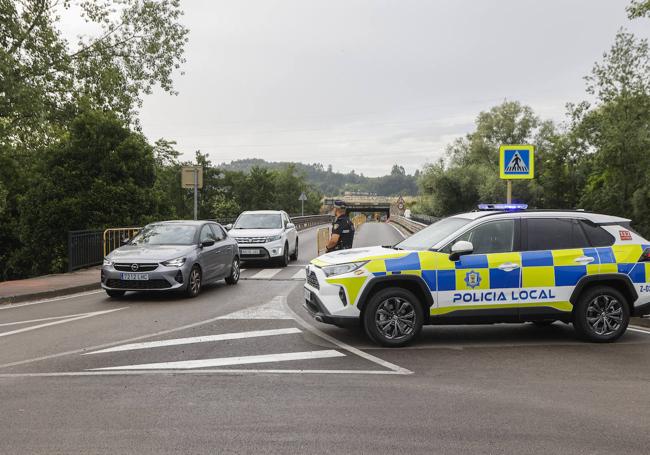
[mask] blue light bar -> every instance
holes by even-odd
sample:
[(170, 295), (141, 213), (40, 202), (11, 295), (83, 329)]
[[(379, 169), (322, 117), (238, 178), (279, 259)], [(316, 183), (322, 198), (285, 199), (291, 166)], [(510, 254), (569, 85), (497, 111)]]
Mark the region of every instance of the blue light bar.
[(479, 204), (478, 207), (479, 210), (496, 210), (511, 211), (524, 210), (528, 208), (528, 204)]

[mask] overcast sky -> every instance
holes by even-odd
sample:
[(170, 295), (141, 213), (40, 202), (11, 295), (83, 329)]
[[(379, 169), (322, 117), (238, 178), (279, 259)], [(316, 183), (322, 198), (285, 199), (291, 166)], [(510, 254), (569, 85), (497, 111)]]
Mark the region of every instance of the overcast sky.
[(628, 0), (477, 0), (471, 1), (381, 0), (229, 0), (184, 0), (184, 22), (190, 31), (183, 76), (175, 76), (178, 97), (159, 91), (146, 98), (141, 114), (142, 129), (151, 141), (161, 137), (174, 140), (188, 159), (199, 148), (217, 163), (243, 158), (319, 162), (341, 171), (355, 170), (371, 176), (387, 174), (392, 164), (399, 163), (411, 172), (443, 155), (447, 143), (471, 130), (477, 114), (506, 99), (523, 101), (544, 117), (563, 120), (565, 102), (585, 99), (583, 76), (611, 45), (621, 25), (641, 36), (650, 35), (650, 20), (627, 21), (625, 10)]

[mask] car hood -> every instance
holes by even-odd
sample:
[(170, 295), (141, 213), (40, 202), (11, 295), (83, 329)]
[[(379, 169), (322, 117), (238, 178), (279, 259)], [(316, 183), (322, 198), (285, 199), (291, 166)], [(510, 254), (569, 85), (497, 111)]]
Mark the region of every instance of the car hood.
[(229, 232), (229, 236), (237, 238), (265, 237), (277, 235), (284, 233), (282, 228), (276, 228), (274, 229), (231, 229)]
[(195, 245), (125, 245), (115, 250), (109, 254), (108, 258), (115, 262), (160, 262), (188, 255), (197, 248)]
[(396, 250), (392, 248), (378, 246), (374, 247), (368, 247), (334, 251), (321, 256), (313, 260), (312, 264), (319, 266), (332, 265), (367, 260), (398, 258), (405, 256), (413, 252), (412, 251), (402, 250)]

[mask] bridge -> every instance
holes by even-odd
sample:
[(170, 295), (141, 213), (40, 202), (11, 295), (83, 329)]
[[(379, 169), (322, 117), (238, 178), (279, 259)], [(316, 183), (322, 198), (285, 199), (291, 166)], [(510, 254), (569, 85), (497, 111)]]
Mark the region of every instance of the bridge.
[[(367, 193), (363, 194), (346, 192), (342, 195), (336, 196), (327, 196), (322, 199), (322, 211), (326, 212), (331, 211), (335, 200), (343, 200), (347, 206), (347, 213), (352, 216), (359, 214), (371, 215), (375, 214), (384, 215), (386, 219), (391, 216), (404, 214), (404, 210), (398, 207), (400, 196), (379, 196)], [(415, 201), (415, 196), (401, 196), (402, 199), (406, 205)]]

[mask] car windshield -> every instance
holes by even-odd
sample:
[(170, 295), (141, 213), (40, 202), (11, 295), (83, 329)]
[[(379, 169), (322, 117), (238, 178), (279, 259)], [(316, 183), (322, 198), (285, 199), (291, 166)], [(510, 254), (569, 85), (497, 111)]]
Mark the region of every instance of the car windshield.
[(130, 242), (133, 245), (190, 245), (195, 243), (196, 226), (176, 224), (157, 224), (144, 227)]
[(234, 226), (234, 229), (277, 229), (282, 228), (282, 219), (280, 214), (262, 214), (264, 213), (257, 214), (250, 213), (246, 214), (242, 214), (237, 220)]
[(408, 250), (428, 250), (448, 236), (452, 234), (457, 230), (469, 223), (472, 220), (459, 217), (450, 217), (441, 220), (418, 232), (394, 246), (397, 248)]

